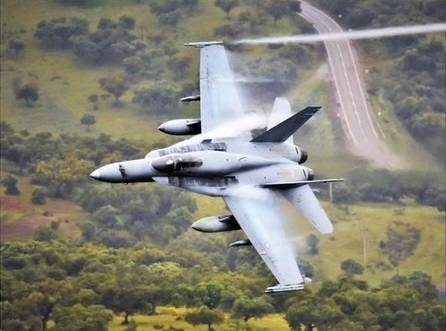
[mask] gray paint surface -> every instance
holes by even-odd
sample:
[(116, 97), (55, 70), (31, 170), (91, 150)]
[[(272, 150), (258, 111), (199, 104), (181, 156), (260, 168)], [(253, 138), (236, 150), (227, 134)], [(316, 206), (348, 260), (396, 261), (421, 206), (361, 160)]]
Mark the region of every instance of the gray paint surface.
[[(211, 216), (194, 223), (193, 228), (205, 232), (228, 231), (242, 229), (260, 256), (278, 281), (278, 285), (268, 288), (266, 292), (277, 292), (303, 289), (305, 280), (298, 267), (297, 242), (299, 235), (294, 229), (295, 217), (287, 211), (293, 206), (299, 211), (322, 233), (332, 233), (333, 227), (308, 184), (313, 180), (314, 172), (298, 162), (306, 160), (306, 155), (301, 148), (293, 144), (291, 134), (317, 111), (304, 111), (292, 116), (287, 99), (277, 98), (270, 118), (257, 122), (247, 118), (233, 79), (226, 52), (223, 46), (209, 44), (201, 46), (200, 81), (201, 123), (202, 133), (166, 148), (152, 151), (142, 159), (118, 162), (103, 166), (89, 174), (93, 178), (104, 182), (121, 183), (152, 181), (185, 189), (206, 195), (223, 197), (233, 216)], [(266, 137), (260, 142), (252, 141), (251, 129), (267, 126)], [(181, 132), (181, 125), (187, 125), (187, 121), (173, 121), (173, 132)], [(277, 128), (282, 128), (283, 123), (287, 123), (281, 133), (282, 137), (278, 138)], [(165, 133), (169, 126), (165, 125), (161, 127)]]

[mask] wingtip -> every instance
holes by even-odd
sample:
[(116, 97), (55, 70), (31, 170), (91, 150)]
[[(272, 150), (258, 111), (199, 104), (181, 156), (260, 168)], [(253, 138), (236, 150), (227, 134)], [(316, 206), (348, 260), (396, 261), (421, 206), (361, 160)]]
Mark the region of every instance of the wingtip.
[(226, 43), (222, 40), (217, 40), (215, 41), (210, 41), (192, 42), (184, 43), (184, 46), (189, 47), (201, 48), (214, 45), (223, 45)]

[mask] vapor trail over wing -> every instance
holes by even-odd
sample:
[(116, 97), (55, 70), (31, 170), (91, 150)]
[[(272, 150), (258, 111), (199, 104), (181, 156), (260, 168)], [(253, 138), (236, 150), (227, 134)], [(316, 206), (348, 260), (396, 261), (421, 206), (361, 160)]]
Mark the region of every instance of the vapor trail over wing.
[(205, 133), (213, 129), (226, 123), (242, 117), (244, 113), (243, 106), (241, 102), (230, 66), (226, 50), (223, 45), (210, 45), (200, 49), (200, 73), (201, 115), (201, 124), (202, 132)]
[(279, 193), (271, 190), (252, 187), (246, 187), (242, 193), (225, 197), (225, 201), (240, 225), (259, 254), (278, 281), (280, 285), (297, 285), (303, 283), (303, 278), (298, 267), (295, 246), (288, 227), (293, 223), (293, 218), (285, 212), (288, 203), (284, 197)]
[(304, 34), (288, 36), (243, 39), (232, 42), (232, 44), (277, 44), (300, 43), (313, 43), (338, 40), (350, 40), (373, 39), (409, 35), (433, 33), (446, 31), (446, 23), (433, 23), (433, 24), (391, 27), (372, 29), (358, 30), (354, 31), (318, 34)]

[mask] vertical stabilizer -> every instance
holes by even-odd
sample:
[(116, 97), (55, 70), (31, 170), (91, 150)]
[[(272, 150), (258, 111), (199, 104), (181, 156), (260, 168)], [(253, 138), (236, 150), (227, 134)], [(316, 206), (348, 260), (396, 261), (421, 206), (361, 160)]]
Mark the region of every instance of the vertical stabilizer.
[[(268, 130), (287, 119), (287, 118), (291, 117), (291, 107), (289, 101), (285, 98), (277, 97), (274, 102), (271, 115), (270, 116), (268, 122)], [(284, 142), (292, 144), (294, 143), (293, 138), (293, 136), (291, 136)]]

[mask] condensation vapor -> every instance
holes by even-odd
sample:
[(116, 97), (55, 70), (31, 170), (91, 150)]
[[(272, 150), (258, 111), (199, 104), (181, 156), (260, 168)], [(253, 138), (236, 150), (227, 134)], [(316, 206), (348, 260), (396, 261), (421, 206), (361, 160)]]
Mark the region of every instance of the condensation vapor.
[(261, 38), (243, 39), (231, 42), (231, 44), (277, 44), (300, 43), (314, 43), (327, 41), (346, 40), (373, 39), (408, 35), (432, 33), (446, 31), (446, 24), (442, 23), (437, 23), (433, 24), (392, 27), (350, 31), (336, 33), (316, 34), (303, 34), (290, 36), (272, 37)]

